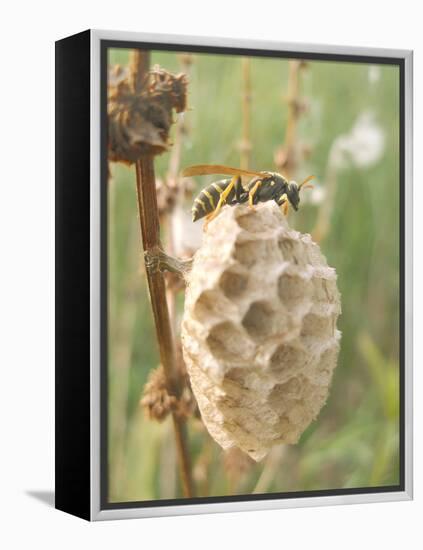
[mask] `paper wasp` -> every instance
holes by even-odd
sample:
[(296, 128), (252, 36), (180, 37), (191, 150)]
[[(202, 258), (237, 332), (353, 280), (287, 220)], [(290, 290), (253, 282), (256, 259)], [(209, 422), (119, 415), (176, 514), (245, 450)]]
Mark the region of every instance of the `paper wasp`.
[[(312, 187), (308, 182), (315, 176), (309, 176), (299, 185), (294, 181), (288, 181), (281, 175), (274, 172), (245, 170), (222, 165), (195, 165), (186, 168), (182, 173), (183, 176), (209, 175), (214, 174), (230, 175), (233, 177), (214, 182), (204, 189), (200, 193), (195, 199), (192, 209), (192, 218), (193, 222), (206, 216), (206, 222), (211, 221), (219, 212), (222, 206), (226, 204), (230, 205), (241, 204), (248, 202), (251, 207), (257, 203), (273, 200), (282, 208), (287, 215), (289, 203), (297, 212), (300, 199), (299, 193), (303, 186)], [(245, 189), (242, 184), (241, 176), (248, 176), (252, 178)]]

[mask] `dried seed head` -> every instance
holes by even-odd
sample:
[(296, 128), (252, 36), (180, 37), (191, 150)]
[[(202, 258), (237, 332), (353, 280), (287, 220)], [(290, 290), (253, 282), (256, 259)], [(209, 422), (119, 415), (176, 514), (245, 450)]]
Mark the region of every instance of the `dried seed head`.
[(283, 443), (296, 443), (303, 432), (317, 415), (325, 403), (338, 354), (340, 334), (335, 327), (340, 311), (340, 297), (337, 289), (335, 269), (329, 267), (319, 248), (308, 236), (289, 229), (285, 218), (274, 203), (264, 203), (252, 210), (245, 206), (225, 207), (219, 216), (209, 224), (203, 243), (195, 256), (187, 287), (182, 332), (184, 358), (203, 420), (211, 435), (225, 449), (238, 447), (256, 460), (262, 459), (273, 445)]
[(131, 75), (121, 69), (114, 69), (109, 77), (108, 98), (109, 133), (109, 159), (131, 164), (144, 154), (156, 155), (166, 151), (169, 146), (169, 133), (173, 118), (173, 109), (178, 113), (186, 109), (187, 85), (187, 79), (185, 74), (175, 75), (155, 66), (147, 75), (139, 91), (134, 89)]
[(178, 370), (179, 378), (181, 386), (181, 393), (179, 398), (168, 393), (164, 371), (161, 365), (150, 373), (149, 378), (144, 388), (143, 396), (140, 402), (150, 419), (154, 419), (161, 422), (171, 413), (176, 413), (179, 417), (186, 418), (196, 414), (197, 410), (197, 404), (192, 392), (188, 375), (182, 355), (181, 347), (179, 346), (176, 351), (176, 366)]
[(186, 110), (187, 90), (187, 78), (185, 74), (181, 74), (175, 75), (163, 69), (162, 70), (157, 64), (150, 73), (150, 78), (148, 82), (148, 92), (150, 96), (158, 98), (166, 103), (169, 111), (174, 108), (177, 114)]
[(175, 206), (177, 200), (178, 194), (178, 189), (176, 185), (168, 185), (167, 181), (156, 177), (156, 186), (157, 200), (158, 212), (160, 217), (167, 214), (172, 212)]
[(189, 67), (193, 62), (194, 61), (192, 53), (184, 53), (186, 52), (177, 55), (177, 56), (180, 63), (183, 66)]
[(166, 384), (166, 380), (162, 366), (160, 366), (150, 373), (148, 381), (145, 386), (142, 399), (140, 403), (144, 408), (150, 419), (154, 419), (160, 422), (164, 420), (174, 408), (176, 405), (177, 401), (176, 397), (168, 395)]
[(159, 216), (163, 216), (172, 213), (180, 198), (191, 195), (194, 188), (193, 180), (188, 178), (173, 178), (168, 176), (163, 180), (156, 177), (156, 186), (157, 200)]

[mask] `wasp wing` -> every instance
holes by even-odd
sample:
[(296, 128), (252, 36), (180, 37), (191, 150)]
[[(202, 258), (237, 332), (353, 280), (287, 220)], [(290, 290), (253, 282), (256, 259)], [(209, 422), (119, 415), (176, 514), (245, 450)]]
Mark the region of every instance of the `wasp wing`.
[[(299, 190), (300, 189), (305, 185), (307, 189), (307, 185), (309, 181), (315, 178), (315, 176), (314, 175), (310, 175), (312, 176), (308, 176), (299, 186)], [(313, 187), (312, 185), (309, 187)]]
[(187, 167), (182, 172), (182, 176), (186, 177), (190, 176), (207, 175), (230, 175), (259, 176), (263, 176), (263, 172), (253, 171), (249, 170), (245, 170), (224, 165), (215, 165), (201, 164)]

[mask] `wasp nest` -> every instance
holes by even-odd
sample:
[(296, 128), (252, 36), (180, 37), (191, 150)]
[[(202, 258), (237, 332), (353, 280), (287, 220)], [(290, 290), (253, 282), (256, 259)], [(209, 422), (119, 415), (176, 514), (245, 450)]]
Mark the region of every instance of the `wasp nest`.
[(273, 445), (283, 443), (295, 444), (303, 432), (316, 417), (326, 401), (339, 350), (340, 333), (336, 328), (336, 322), (341, 310), (335, 270), (329, 267), (319, 248), (310, 237), (290, 229), (285, 218), (274, 203), (265, 203), (253, 210), (245, 206), (225, 207), (219, 216), (209, 224), (202, 246), (196, 253), (187, 286), (182, 332), (183, 351), (193, 390), (204, 422), (213, 438), (225, 449), (237, 447), (258, 461), (262, 459)]

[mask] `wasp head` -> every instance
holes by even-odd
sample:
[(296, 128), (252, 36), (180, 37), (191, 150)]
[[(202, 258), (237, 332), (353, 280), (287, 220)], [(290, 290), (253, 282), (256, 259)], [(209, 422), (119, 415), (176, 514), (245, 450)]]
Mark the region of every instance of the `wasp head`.
[(299, 204), (300, 200), (300, 196), (299, 193), (300, 189), (297, 183), (293, 181), (292, 181), (288, 183), (286, 191), (289, 201), (296, 212), (298, 209)]
[(313, 185), (309, 184), (310, 180), (314, 178), (314, 176), (308, 176), (299, 186), (295, 181), (291, 181), (287, 183), (286, 194), (290, 203), (297, 212), (300, 200), (300, 192), (302, 188), (306, 189), (309, 188), (313, 188)]

